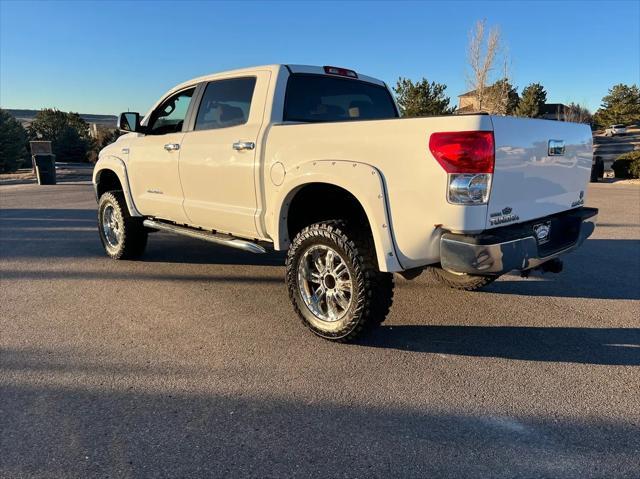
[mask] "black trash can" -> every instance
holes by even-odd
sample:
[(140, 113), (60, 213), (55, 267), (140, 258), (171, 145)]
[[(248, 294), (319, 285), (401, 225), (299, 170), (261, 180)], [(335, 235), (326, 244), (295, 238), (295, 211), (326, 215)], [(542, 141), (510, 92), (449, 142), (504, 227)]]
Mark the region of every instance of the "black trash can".
[(51, 154), (37, 154), (33, 156), (33, 160), (39, 185), (56, 185), (55, 155)]
[(592, 164), (591, 175), (590, 182), (597, 182), (604, 177), (604, 162), (600, 156), (595, 156), (594, 160)]

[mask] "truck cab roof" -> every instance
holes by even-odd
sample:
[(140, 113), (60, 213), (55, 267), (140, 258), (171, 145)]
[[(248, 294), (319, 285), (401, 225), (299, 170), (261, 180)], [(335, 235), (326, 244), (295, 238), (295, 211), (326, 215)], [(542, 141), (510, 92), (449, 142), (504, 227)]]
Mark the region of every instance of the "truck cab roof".
[[(283, 69), (287, 69), (291, 73), (300, 73), (324, 75), (333, 76), (325, 71), (328, 68), (338, 68), (338, 67), (315, 66), (311, 65), (281, 64), (271, 64), (269, 65), (260, 65), (213, 73), (194, 78), (184, 82), (171, 89), (171, 92), (179, 90), (198, 83), (210, 81), (231, 76), (238, 76), (243, 74), (247, 74), (258, 71), (269, 71), (276, 75)], [(381, 80), (365, 75), (358, 73), (355, 79), (387, 87), (386, 84)], [(341, 70), (347, 69), (339, 68)]]

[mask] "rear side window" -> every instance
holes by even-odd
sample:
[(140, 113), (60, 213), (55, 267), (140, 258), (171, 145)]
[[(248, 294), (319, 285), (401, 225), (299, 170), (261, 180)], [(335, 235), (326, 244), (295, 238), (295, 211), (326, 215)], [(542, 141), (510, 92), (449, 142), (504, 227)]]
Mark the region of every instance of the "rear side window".
[(256, 81), (256, 77), (246, 77), (210, 82), (207, 86), (200, 104), (194, 128), (196, 130), (202, 130), (223, 128), (240, 125), (247, 122)]
[(391, 96), (386, 88), (375, 84), (357, 80), (310, 74), (292, 74), (288, 80), (285, 100), (284, 115), (284, 121), (319, 122), (397, 118), (398, 114)]

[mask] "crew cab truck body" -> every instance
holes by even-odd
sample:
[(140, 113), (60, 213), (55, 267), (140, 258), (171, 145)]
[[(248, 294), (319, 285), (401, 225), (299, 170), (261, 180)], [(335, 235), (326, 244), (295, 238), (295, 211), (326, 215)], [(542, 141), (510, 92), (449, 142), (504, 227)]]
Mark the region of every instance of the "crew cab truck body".
[(385, 83), (343, 68), (278, 65), (232, 71), (194, 79), (172, 89), (142, 118), (136, 113), (122, 113), (119, 128), (129, 132), (101, 151), (94, 173), (101, 240), (111, 258), (134, 258), (142, 255), (150, 231), (165, 230), (261, 254), (268, 247), (288, 251), (286, 281), (295, 311), (313, 332), (330, 340), (348, 341), (382, 322), (392, 304), (394, 272), (412, 278), (426, 268), (437, 280), (459, 289), (477, 289), (512, 270), (528, 271), (541, 267), (555, 272), (561, 269), (557, 257), (579, 246), (594, 230), (597, 210), (583, 206), (592, 163), (591, 131), (587, 126), (562, 122), (491, 116), (485, 114), (402, 119)]

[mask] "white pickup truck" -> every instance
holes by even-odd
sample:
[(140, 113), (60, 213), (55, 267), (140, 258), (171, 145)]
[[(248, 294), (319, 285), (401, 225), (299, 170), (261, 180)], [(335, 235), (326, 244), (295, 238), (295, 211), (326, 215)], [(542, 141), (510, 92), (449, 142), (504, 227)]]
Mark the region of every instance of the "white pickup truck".
[(392, 304), (395, 272), (412, 279), (425, 269), (445, 285), (470, 290), (481, 287), (513, 269), (526, 273), (537, 268), (558, 273), (562, 265), (558, 256), (579, 246), (594, 230), (597, 210), (583, 206), (592, 162), (592, 135), (587, 125), (477, 114), (403, 119), (385, 82), (346, 69), (328, 66), (272, 65), (232, 71), (193, 79), (169, 90), (143, 118), (137, 113), (122, 113), (118, 127), (128, 133), (101, 151), (92, 177), (98, 201), (99, 235), (109, 257), (116, 259), (135, 259), (143, 254), (150, 231), (169, 231), (256, 253), (287, 249), (286, 282), (295, 312), (316, 335), (335, 341), (349, 341), (383, 322)]

